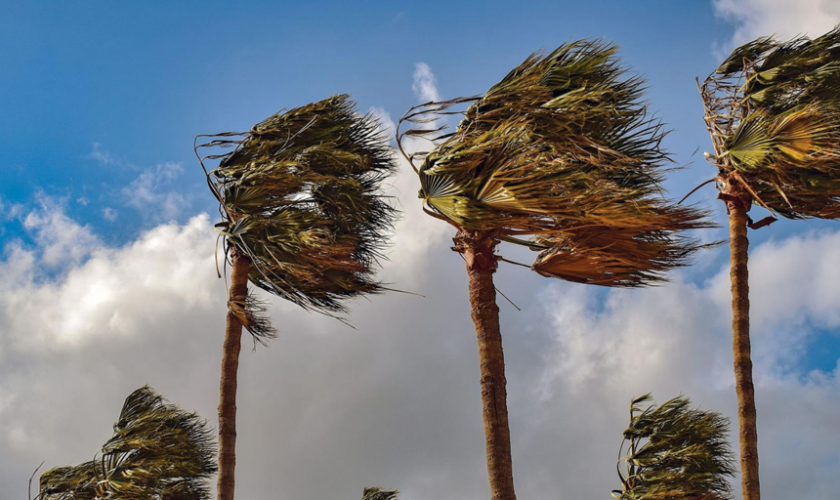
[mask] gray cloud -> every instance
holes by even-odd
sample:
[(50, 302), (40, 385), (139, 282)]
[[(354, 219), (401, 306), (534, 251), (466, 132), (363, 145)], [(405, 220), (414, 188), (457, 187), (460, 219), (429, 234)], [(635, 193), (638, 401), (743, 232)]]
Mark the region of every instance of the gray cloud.
[[(272, 299), (272, 316), (282, 335), (269, 348), (243, 351), (240, 400), (239, 491), (244, 498), (355, 498), (366, 484), (400, 486), (407, 498), (485, 498), (487, 493), (475, 347), (461, 260), (437, 243), (410, 263), (394, 258), (402, 249), (396, 245), (384, 274), (399, 275), (403, 264), (426, 270), (413, 289), (427, 298), (393, 294), (356, 302), (351, 319), (358, 330)], [(41, 253), (24, 247), (11, 248), (0, 270), (5, 286), (0, 297), (0, 470), (1, 498), (16, 498), (32, 468), (46, 458), (48, 467), (86, 460), (107, 435), (124, 396), (147, 382), (177, 403), (214, 419), (223, 320), (224, 286), (215, 276), (211, 220), (202, 214), (183, 225), (163, 224), (121, 248), (95, 247), (84, 262), (49, 280), (36, 278)], [(614, 458), (630, 397), (651, 390), (661, 401), (684, 391), (699, 404), (735, 415), (730, 365), (725, 269), (700, 286), (676, 281), (660, 289), (604, 292), (595, 288), (546, 281), (513, 267), (499, 272), (498, 286), (523, 307), (522, 313), (502, 304), (516, 476), (521, 497), (583, 498), (605, 496), (614, 485)], [(840, 442), (834, 429), (840, 398), (837, 372), (790, 373), (790, 342), (781, 342), (795, 325), (835, 325), (837, 313), (829, 306), (840, 298), (831, 262), (840, 262), (840, 233), (828, 232), (763, 244), (753, 254), (756, 363), (763, 477), (767, 499), (803, 498), (828, 500)], [(802, 293), (802, 283), (815, 285), (813, 293)]]

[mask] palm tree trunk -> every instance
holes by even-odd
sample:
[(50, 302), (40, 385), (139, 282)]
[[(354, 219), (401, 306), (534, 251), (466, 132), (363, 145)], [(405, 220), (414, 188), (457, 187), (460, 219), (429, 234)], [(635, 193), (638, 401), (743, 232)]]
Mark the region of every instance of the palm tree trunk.
[[(235, 476), (236, 408), (237, 377), (241, 345), (242, 323), (229, 307), (227, 315), (221, 370), (220, 393), (220, 403), (218, 408), (219, 428), (219, 444), (217, 494), (218, 500), (234, 500)], [(229, 300), (245, 301), (251, 260), (232, 247), (231, 254), (232, 268)]]
[(506, 399), (506, 384), (504, 359), (499, 321), (499, 309), (496, 303), (496, 294), (492, 277), (497, 267), (497, 258), (493, 252), (498, 242), (492, 235), (477, 232), (473, 233), (461, 230), (455, 238), (455, 250), (463, 253), (469, 278), (469, 289), (472, 318), (475, 324), (479, 351), (481, 396), (485, 435), (487, 463), (492, 500), (515, 500), (509, 426)]
[(760, 500), (757, 440), (756, 415), (749, 330), (749, 303), (748, 264), (747, 211), (743, 203), (731, 201), (727, 203), (729, 210), (731, 265), (732, 322), (735, 381), (738, 404), (739, 434), (742, 493), (743, 500)]

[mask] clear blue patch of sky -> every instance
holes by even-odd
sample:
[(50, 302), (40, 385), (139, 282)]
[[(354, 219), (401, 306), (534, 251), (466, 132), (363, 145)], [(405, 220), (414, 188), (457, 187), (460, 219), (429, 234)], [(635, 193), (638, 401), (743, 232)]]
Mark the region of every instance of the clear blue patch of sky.
[(812, 336), (808, 339), (805, 356), (801, 363), (803, 371), (820, 370), (829, 373), (833, 372), (837, 367), (840, 356), (840, 333), (835, 329), (825, 329), (819, 328), (812, 331)]

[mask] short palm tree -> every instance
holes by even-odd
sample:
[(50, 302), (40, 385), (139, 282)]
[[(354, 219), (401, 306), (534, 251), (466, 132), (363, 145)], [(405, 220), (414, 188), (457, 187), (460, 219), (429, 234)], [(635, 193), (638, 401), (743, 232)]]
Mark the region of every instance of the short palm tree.
[(40, 479), (40, 492), (37, 498), (41, 500), (70, 500), (116, 498), (124, 500), (202, 500), (210, 498), (209, 479), (216, 471), (215, 446), (212, 431), (197, 414), (187, 412), (168, 402), (147, 386), (135, 391), (126, 399), (118, 420), (114, 426), (114, 435), (101, 449), (98, 458), (77, 466), (55, 468), (45, 472)]
[[(420, 177), (420, 193), (426, 213), (450, 224), (456, 229), (455, 248), (466, 260), (473, 320), (476, 327), (480, 359), (481, 389), (490, 488), (494, 500), (514, 500), (504, 362), (493, 276), (501, 257), (495, 253), (500, 241), (520, 245), (539, 252), (530, 268), (541, 275), (576, 282), (615, 287), (638, 287), (661, 281), (666, 270), (685, 264), (698, 245), (680, 234), (685, 230), (708, 226), (699, 210), (673, 205), (660, 196), (661, 167), (669, 160), (659, 145), (664, 134), (661, 124), (650, 118), (640, 99), (643, 85), (639, 78), (625, 78), (615, 57), (616, 47), (597, 41), (581, 41), (566, 44), (547, 55), (534, 54), (481, 96), (421, 105), (408, 111), (399, 122), (415, 124), (413, 129), (398, 135), (398, 144)], [(455, 113), (448, 109), (460, 104), (469, 104), (455, 132), (441, 133), (442, 128), (428, 128), (435, 119)], [(406, 137), (429, 137), (435, 146), (432, 151), (406, 155), (403, 146)]]
[(612, 496), (619, 500), (731, 500), (731, 488), (728, 478), (735, 475), (735, 460), (728, 441), (729, 420), (718, 413), (690, 408), (690, 401), (683, 397), (674, 398), (659, 406), (651, 405), (644, 409), (640, 405), (651, 400), (650, 394), (632, 400), (630, 410), (630, 422), (619, 450), (618, 473), (622, 483), (622, 489), (613, 491)]
[(817, 218), (832, 219), (840, 218), (840, 27), (816, 39), (799, 38), (784, 43), (770, 38), (761, 38), (739, 47), (700, 87), (705, 106), (705, 120), (712, 139), (714, 154), (706, 154), (708, 160), (718, 169), (717, 184), (729, 216), (731, 260), (732, 320), (735, 381), (738, 403), (739, 433), (743, 495), (745, 500), (760, 500), (760, 492), (755, 403), (750, 352), (748, 279), (748, 248), (747, 227), (758, 228), (774, 220), (771, 216), (754, 224), (747, 214), (753, 203), (789, 219)]
[(363, 496), (362, 500), (397, 500), (398, 490), (384, 490), (379, 487), (366, 487), (363, 492)]
[[(374, 117), (360, 115), (346, 94), (275, 114), (254, 126), (249, 133), (228, 133), (212, 136), (210, 141), (195, 148), (203, 166), (206, 159), (220, 160), (217, 168), (206, 173), (209, 185), (219, 202), (223, 222), (218, 224), (232, 268), (221, 373), (219, 416), (219, 500), (234, 500), (237, 376), (242, 326), (260, 343), (277, 334), (263, 315), (264, 308), (248, 289), (249, 281), (255, 286), (308, 309), (331, 314), (346, 311), (342, 301), (384, 290), (373, 274), (395, 213), (378, 190), (381, 182), (396, 169), (393, 154)], [(214, 147), (235, 147), (228, 154), (199, 156), (199, 148)]]

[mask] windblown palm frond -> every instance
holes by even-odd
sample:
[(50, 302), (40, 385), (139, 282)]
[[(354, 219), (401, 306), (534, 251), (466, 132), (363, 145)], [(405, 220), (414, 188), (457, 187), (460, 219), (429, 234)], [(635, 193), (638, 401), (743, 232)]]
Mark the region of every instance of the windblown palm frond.
[(364, 489), (363, 494), (362, 500), (397, 500), (398, 490), (384, 490), (379, 487), (368, 487)]
[[(532, 268), (546, 276), (599, 285), (629, 287), (650, 284), (664, 279), (664, 271), (686, 263), (699, 244), (679, 235), (686, 230), (709, 226), (700, 210), (671, 204), (661, 197), (660, 184), (668, 157), (659, 145), (665, 133), (660, 123), (649, 116), (641, 99), (644, 83), (638, 78), (626, 78), (615, 56), (616, 47), (597, 41), (580, 41), (566, 44), (547, 55), (534, 54), (482, 96), (422, 105), (409, 111), (400, 121), (418, 126), (399, 135), (429, 137), (436, 145), (433, 151), (409, 156), (421, 179), (421, 197), (429, 213), (463, 230), (488, 232), (501, 241), (524, 245), (540, 252)], [(457, 129), (450, 134), (424, 128), (431, 120), (454, 113), (448, 109), (463, 103), (470, 103)]]
[[(394, 219), (394, 211), (379, 192), (379, 184), (396, 169), (393, 156), (374, 117), (359, 115), (348, 95), (340, 95), (274, 115), (255, 125), (248, 134), (221, 134), (196, 147), (236, 147), (231, 153), (201, 157), (220, 160), (218, 167), (208, 173), (208, 181), (220, 203), (223, 222), (216, 226), (227, 242), (252, 260), (250, 280), (256, 286), (306, 308), (329, 312), (344, 311), (342, 300), (383, 290), (380, 283), (373, 278), (374, 269), (386, 241), (385, 234)], [(263, 319), (261, 323), (255, 310), (245, 303), (238, 317), (253, 335), (270, 337), (274, 333)]]
[(197, 414), (187, 412), (166, 401), (147, 386), (134, 392), (126, 399), (118, 421), (114, 426), (114, 435), (100, 450), (100, 457), (77, 466), (55, 468), (45, 472), (40, 479), (40, 500), (70, 500), (116, 498), (123, 500), (202, 500), (210, 498), (207, 481), (216, 471), (214, 434)]
[(619, 451), (618, 473), (622, 483), (622, 489), (612, 491), (612, 497), (621, 500), (726, 500), (732, 498), (730, 484), (727, 479), (735, 474), (734, 458), (727, 438), (729, 423), (720, 413), (689, 408), (690, 401), (683, 397), (675, 398), (657, 407), (652, 405), (644, 409), (640, 406), (652, 399), (649, 394), (632, 400), (630, 411), (630, 425), (624, 432), (624, 439)]
[(716, 153), (711, 159), (722, 175), (734, 177), (743, 185), (755, 203), (787, 218), (807, 218), (814, 217), (832, 219), (840, 217), (840, 26), (813, 40), (803, 37), (786, 42), (762, 38), (739, 47), (700, 87), (706, 108), (705, 118)]

